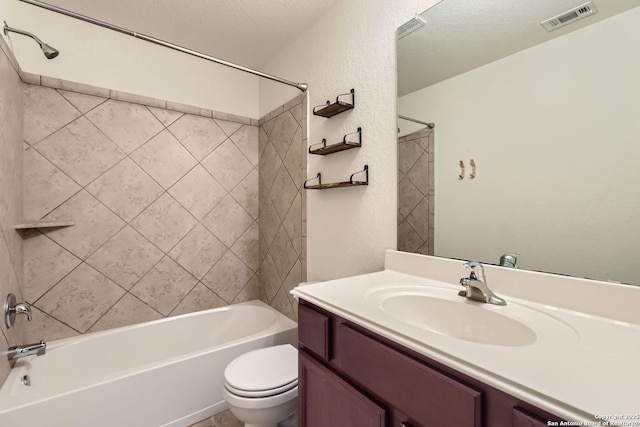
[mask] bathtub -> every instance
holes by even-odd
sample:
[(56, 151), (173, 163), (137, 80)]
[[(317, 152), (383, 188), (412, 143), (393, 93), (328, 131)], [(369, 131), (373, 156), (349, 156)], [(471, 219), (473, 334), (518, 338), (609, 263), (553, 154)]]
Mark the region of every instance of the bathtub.
[[(161, 427), (179, 427), (188, 426), (227, 409), (222, 394), (224, 368), (234, 358), (250, 350), (280, 344), (297, 342), (297, 324), (262, 302), (253, 301), (85, 335), (48, 343), (46, 355), (18, 360), (0, 391), (0, 427)], [(31, 386), (23, 385), (24, 375), (29, 375)]]

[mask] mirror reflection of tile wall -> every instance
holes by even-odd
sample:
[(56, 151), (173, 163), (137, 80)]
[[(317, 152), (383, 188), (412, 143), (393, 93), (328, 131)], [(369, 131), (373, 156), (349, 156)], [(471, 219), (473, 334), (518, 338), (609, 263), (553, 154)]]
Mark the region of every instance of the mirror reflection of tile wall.
[(398, 250), (429, 255), (434, 255), (434, 201), (435, 197), (434, 174), (434, 133), (432, 129), (424, 129), (402, 137), (398, 139), (398, 151), (399, 155), (398, 170)]

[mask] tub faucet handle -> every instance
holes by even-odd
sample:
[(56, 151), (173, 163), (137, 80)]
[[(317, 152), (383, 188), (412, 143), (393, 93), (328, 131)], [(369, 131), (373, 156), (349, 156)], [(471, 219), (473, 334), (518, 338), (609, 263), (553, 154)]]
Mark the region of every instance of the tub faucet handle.
[(15, 320), (15, 317), (19, 314), (26, 314), (28, 321), (32, 320), (31, 310), (29, 305), (23, 302), (17, 304), (17, 299), (13, 293), (9, 293), (5, 302), (4, 307), (5, 320), (5, 324), (7, 328), (11, 328)]

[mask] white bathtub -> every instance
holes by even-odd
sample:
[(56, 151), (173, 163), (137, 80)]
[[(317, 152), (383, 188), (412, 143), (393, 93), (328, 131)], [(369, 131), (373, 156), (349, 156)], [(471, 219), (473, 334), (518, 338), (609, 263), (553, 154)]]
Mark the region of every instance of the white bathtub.
[[(297, 340), (297, 324), (260, 301), (244, 303), (85, 335), (48, 343), (46, 355), (32, 356), (19, 360), (0, 390), (0, 427), (134, 427), (187, 426), (227, 409), (221, 394), (224, 367), (238, 355), (253, 349), (287, 343), (295, 344)], [(31, 386), (22, 385), (23, 375), (30, 376)]]

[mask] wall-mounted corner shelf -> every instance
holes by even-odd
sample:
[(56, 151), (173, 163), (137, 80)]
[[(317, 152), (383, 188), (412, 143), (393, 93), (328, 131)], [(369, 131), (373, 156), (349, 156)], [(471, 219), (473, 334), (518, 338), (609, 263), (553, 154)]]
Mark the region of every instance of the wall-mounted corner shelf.
[(27, 222), (13, 225), (15, 230), (20, 230), (40, 228), (55, 228), (73, 226), (75, 225), (75, 221), (30, 221), (32, 222)]
[[(327, 146), (327, 142), (324, 138), (321, 143), (310, 146), (308, 150), (310, 154), (322, 155), (326, 155), (338, 152), (360, 147), (362, 146), (362, 131), (361, 127), (358, 127), (357, 131), (349, 134), (344, 135), (343, 139), (341, 142)], [(348, 137), (353, 135), (357, 135), (357, 141), (348, 141)], [(312, 148), (319, 145), (322, 145), (317, 148)]]
[[(313, 108), (313, 115), (329, 118), (343, 112), (354, 108), (355, 104), (355, 89), (351, 89), (351, 91), (347, 93), (338, 95), (335, 102), (333, 104), (328, 101), (323, 105), (319, 105)], [(341, 101), (340, 98), (345, 96), (350, 96), (351, 98), (350, 102)]]
[[(368, 165), (365, 165), (363, 170), (353, 173), (350, 177), (348, 181), (322, 184), (321, 177), (321, 173), (317, 173), (316, 177), (306, 180), (303, 185), (305, 189), (314, 189), (321, 190), (335, 188), (340, 188), (347, 187), (368, 185), (369, 181)], [(363, 181), (354, 180), (354, 176), (361, 173), (365, 173), (365, 180)], [(307, 182), (318, 179), (318, 184), (311, 185), (307, 185)]]

